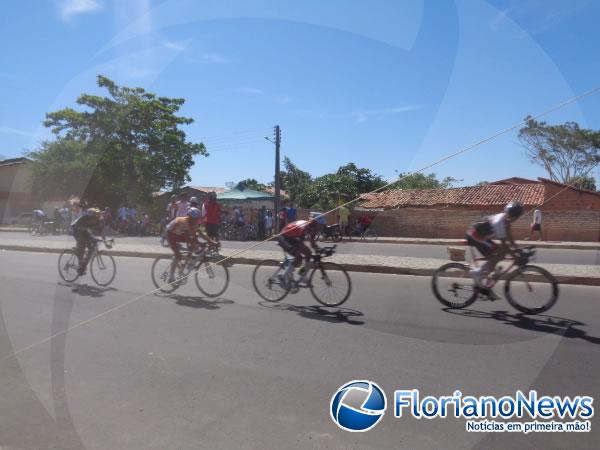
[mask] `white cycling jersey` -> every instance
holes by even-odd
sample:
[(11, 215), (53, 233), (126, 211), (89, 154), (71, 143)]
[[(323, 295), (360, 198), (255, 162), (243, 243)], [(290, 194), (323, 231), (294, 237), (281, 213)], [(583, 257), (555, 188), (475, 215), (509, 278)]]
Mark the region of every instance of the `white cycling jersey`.
[(500, 213), (489, 217), (489, 221), (493, 230), (495, 238), (500, 239), (507, 239), (506, 213)]

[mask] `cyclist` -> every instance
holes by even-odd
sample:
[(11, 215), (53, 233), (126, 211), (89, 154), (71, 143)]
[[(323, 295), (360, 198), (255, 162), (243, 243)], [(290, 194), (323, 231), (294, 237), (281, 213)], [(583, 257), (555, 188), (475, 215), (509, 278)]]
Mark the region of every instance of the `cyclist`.
[(168, 282), (172, 284), (175, 280), (174, 274), (177, 264), (182, 258), (179, 246), (179, 243), (184, 243), (189, 246), (190, 250), (195, 253), (198, 251), (199, 242), (198, 241), (198, 235), (209, 243), (216, 245), (214, 241), (203, 233), (198, 227), (201, 221), (201, 211), (195, 207), (190, 207), (187, 212), (187, 216), (177, 217), (170, 222), (166, 227), (166, 238), (168, 243), (174, 254), (174, 258), (170, 268), (169, 278)]
[[(92, 248), (99, 239), (93, 233), (101, 234), (103, 241), (105, 238), (105, 233), (104, 231), (105, 223), (102, 217), (101, 212), (98, 208), (89, 208), (85, 213), (73, 221), (71, 225), (73, 231), (73, 235), (76, 241), (76, 248), (75, 253), (79, 260), (78, 275), (84, 275)], [(86, 248), (89, 250), (85, 253)]]
[[(473, 224), (467, 231), (466, 236), (467, 244), (476, 248), (485, 257), (486, 261), (481, 267), (471, 270), (471, 275), (478, 286), (481, 286), (482, 278), (492, 272), (498, 262), (505, 258), (507, 253), (517, 258), (518, 248), (512, 235), (511, 224), (523, 214), (523, 206), (518, 202), (510, 202), (504, 207), (504, 212), (494, 215), (488, 217), (483, 221)], [(496, 239), (500, 241), (498, 244), (491, 239)]]
[(305, 239), (308, 237), (311, 246), (314, 251), (319, 248), (316, 243), (316, 239), (319, 229), (319, 225), (317, 221), (313, 219), (311, 220), (298, 220), (291, 222), (284, 226), (278, 238), (278, 242), (283, 250), (294, 257), (294, 267), (299, 267), (304, 256), (304, 264), (299, 272), (301, 276), (308, 271), (312, 255), (312, 253), (305, 243)]

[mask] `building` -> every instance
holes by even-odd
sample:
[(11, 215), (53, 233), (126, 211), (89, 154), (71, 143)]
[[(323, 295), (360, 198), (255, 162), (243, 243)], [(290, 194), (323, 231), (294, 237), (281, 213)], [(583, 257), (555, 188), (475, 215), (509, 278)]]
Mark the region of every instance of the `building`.
[(380, 235), (411, 237), (462, 238), (468, 225), (487, 215), (499, 212), (510, 201), (520, 201), (525, 207), (526, 214), (514, 224), (515, 237), (519, 239), (528, 236), (531, 213), (538, 206), (543, 212), (544, 240), (593, 241), (600, 241), (600, 192), (591, 191), (577, 188), (543, 178), (532, 180), (514, 177), (479, 186), (444, 189), (419, 189), (391, 190), (380, 193), (363, 195), (360, 207), (376, 215), (374, 226)]
[(29, 158), (21, 157), (19, 158), (6, 159), (0, 161), (0, 223), (7, 223), (13, 218), (22, 213), (29, 213), (37, 206), (37, 201), (31, 190), (30, 179), (32, 171)]

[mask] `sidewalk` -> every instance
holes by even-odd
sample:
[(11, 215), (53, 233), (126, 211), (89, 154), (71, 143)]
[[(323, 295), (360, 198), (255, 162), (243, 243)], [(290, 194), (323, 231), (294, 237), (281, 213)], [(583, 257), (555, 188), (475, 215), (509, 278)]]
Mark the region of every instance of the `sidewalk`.
[[(348, 271), (388, 274), (431, 276), (436, 268), (449, 261), (442, 259), (373, 255), (336, 254), (326, 260), (342, 264)], [(560, 283), (600, 286), (600, 266), (588, 265), (556, 264), (536, 264), (545, 268), (553, 274)], [(115, 256), (144, 258), (171, 257), (170, 249), (162, 247), (157, 244), (121, 244), (117, 241), (116, 247), (108, 251)], [(33, 240), (24, 240), (17, 243), (0, 239), (0, 250), (54, 253), (59, 253), (65, 249), (65, 242), (55, 241), (37, 242)], [(221, 254), (225, 257), (231, 257), (232, 263), (254, 265), (266, 259), (272, 259), (279, 262), (282, 258), (282, 253), (278, 251), (222, 249)], [(452, 240), (445, 240), (446, 246), (457, 241)]]
[[(377, 240), (368, 240), (362, 241), (357, 238), (353, 238), (351, 242), (356, 243), (364, 242), (378, 244), (402, 244), (425, 245), (436, 245), (451, 246), (462, 245), (462, 239), (433, 238), (389, 237), (378, 237)], [(521, 246), (534, 244), (537, 248), (558, 249), (589, 250), (600, 250), (600, 242), (583, 242), (561, 241), (532, 241), (518, 240), (517, 243)], [(2, 225), (0, 225), (0, 232), (27, 232), (27, 228)]]

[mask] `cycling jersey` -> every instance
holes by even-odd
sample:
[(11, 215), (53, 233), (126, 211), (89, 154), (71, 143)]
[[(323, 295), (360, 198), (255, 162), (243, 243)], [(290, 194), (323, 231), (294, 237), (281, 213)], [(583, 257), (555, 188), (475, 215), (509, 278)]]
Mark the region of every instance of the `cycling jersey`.
[(288, 224), (282, 229), (281, 234), (286, 237), (292, 238), (301, 237), (305, 237), (307, 228), (311, 222), (306, 220), (298, 220)]
[(70, 225), (75, 229), (81, 229), (96, 228), (100, 226), (102, 221), (101, 221), (100, 217), (93, 215), (83, 215), (73, 221)]

